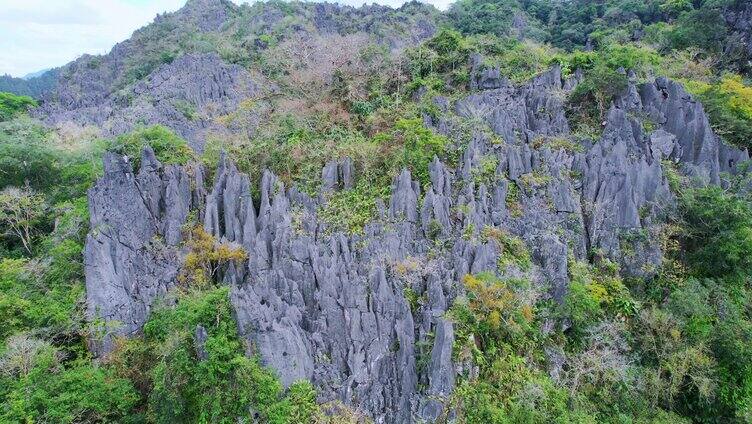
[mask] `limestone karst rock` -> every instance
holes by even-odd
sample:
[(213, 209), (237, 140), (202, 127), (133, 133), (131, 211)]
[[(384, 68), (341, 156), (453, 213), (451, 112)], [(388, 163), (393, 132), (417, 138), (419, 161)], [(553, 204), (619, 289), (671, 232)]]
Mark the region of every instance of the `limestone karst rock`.
[[(269, 171), (263, 175), (256, 200), (251, 194), (252, 181), (224, 156), (210, 185), (201, 166), (164, 166), (146, 149), (139, 172), (135, 174), (126, 158), (106, 155), (104, 176), (90, 192), (91, 230), (86, 247), (87, 302), (89, 318), (106, 324), (104, 338), (92, 342), (103, 356), (111, 349), (112, 336), (136, 334), (148, 317), (151, 305), (174, 285), (183, 255), (180, 230), (193, 210), (206, 231), (219, 240), (241, 245), (249, 255), (244, 264), (222, 268), (220, 280), (231, 287), (231, 299), (241, 336), (248, 341), (249, 354), (259, 354), (286, 385), (307, 378), (318, 388), (322, 400), (341, 399), (384, 423), (434, 421), (444, 412), (443, 402), (453, 391), (457, 370), (452, 358), (455, 331), (445, 313), (464, 289), (460, 281), (465, 274), (497, 270), (501, 247), (496, 240), (480, 237), (483, 228), (498, 228), (523, 238), (533, 254), (532, 281), (556, 302), (568, 293), (568, 258), (584, 259), (593, 249), (620, 263), (626, 275), (649, 275), (660, 262), (662, 254), (654, 236), (659, 228), (661, 211), (674, 205), (660, 161), (675, 161), (689, 173), (720, 184), (720, 172), (747, 158), (747, 153), (723, 145), (709, 128), (701, 106), (673, 82), (662, 79), (630, 88), (610, 109), (601, 139), (582, 143), (582, 150), (569, 150), (546, 141), (571, 136), (558, 93), (577, 82), (563, 79), (557, 67), (521, 87), (501, 86), (472, 94), (453, 105), (457, 114), (481, 118), (503, 143), (495, 143), (487, 132), (475, 131), (455, 169), (436, 159), (430, 165), (430, 184), (423, 188), (406, 169), (394, 178), (387, 209), (360, 234), (331, 233), (317, 214), (324, 197), (312, 197), (284, 184)], [(349, 160), (328, 163), (322, 171), (323, 191), (351, 188), (354, 170)], [(493, 157), (497, 166), (492, 180), (477, 180), (475, 171), (483, 158)], [(440, 119), (429, 123), (450, 134), (450, 108)], [(646, 114), (658, 125), (649, 135), (636, 117)], [(417, 309), (405, 298), (406, 287), (424, 299)], [(418, 346), (430, 345), (424, 368), (417, 365)], [(512, 183), (520, 190), (514, 205), (506, 201)], [(438, 237), (449, 242), (437, 250), (432, 239)]]

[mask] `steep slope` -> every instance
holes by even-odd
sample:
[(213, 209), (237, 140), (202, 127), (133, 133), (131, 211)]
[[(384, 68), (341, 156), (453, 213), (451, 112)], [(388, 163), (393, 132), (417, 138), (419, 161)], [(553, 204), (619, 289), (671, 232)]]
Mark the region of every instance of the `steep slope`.
[(276, 44), (289, 38), (331, 34), (350, 34), (361, 33), (392, 48), (414, 44), (434, 34), (438, 12), (431, 7), (418, 4), (408, 4), (397, 10), (380, 6), (370, 6), (357, 9), (332, 4), (282, 3), (263, 3), (253, 6), (237, 6), (228, 0), (190, 0), (178, 11), (157, 16), (153, 23), (135, 32), (131, 38), (115, 46), (109, 54), (102, 56), (84, 56), (61, 69), (57, 86), (42, 97), (42, 105), (34, 114), (50, 124), (73, 123), (100, 127), (109, 135), (119, 135), (139, 125), (163, 124), (173, 129), (191, 142), (192, 147), (201, 151), (207, 132), (227, 132), (216, 118), (235, 110), (240, 102), (275, 93), (275, 85), (266, 81), (259, 73), (261, 53), (272, 39)]
[[(226, 102), (237, 103), (238, 91), (253, 89), (245, 74), (241, 83), (237, 74), (248, 72), (224, 63), (215, 56), (207, 55), (185, 58), (173, 64), (176, 57), (175, 46), (187, 41), (195, 34), (204, 34), (218, 31), (239, 10), (232, 2), (221, 0), (191, 0), (179, 11), (158, 16), (152, 24), (135, 32), (131, 38), (117, 45), (105, 56), (84, 56), (61, 69), (57, 87), (42, 98), (42, 107), (36, 112), (38, 116), (53, 124), (71, 121), (81, 125), (95, 125), (103, 128), (110, 134), (118, 134), (133, 128), (136, 121), (146, 124), (165, 123), (181, 131), (184, 136), (196, 140), (195, 133), (210, 123), (211, 116), (196, 118), (208, 101), (217, 101), (220, 109), (227, 108)], [(167, 80), (165, 87), (177, 87), (180, 80), (193, 83), (193, 87), (182, 87), (176, 92), (164, 93), (154, 101), (145, 93), (144, 84), (161, 85)], [(148, 81), (142, 80), (153, 73), (154, 77)], [(212, 85), (207, 79), (218, 81)], [(217, 84), (222, 84), (221, 92)]]

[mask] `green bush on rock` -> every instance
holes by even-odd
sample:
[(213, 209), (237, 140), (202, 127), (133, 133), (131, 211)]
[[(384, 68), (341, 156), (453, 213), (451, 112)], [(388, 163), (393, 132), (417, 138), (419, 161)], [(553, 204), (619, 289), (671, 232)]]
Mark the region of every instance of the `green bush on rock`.
[(121, 154), (128, 156), (137, 170), (140, 162), (141, 154), (142, 150), (148, 146), (154, 151), (156, 158), (165, 164), (185, 164), (194, 157), (194, 153), (188, 145), (186, 141), (167, 128), (159, 125), (137, 129), (130, 133), (117, 137), (109, 143), (108, 150), (114, 151)]

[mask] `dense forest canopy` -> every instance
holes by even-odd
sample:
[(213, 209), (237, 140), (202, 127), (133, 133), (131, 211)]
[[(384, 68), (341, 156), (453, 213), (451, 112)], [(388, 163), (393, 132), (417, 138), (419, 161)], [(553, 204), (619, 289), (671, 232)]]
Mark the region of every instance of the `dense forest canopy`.
[[(249, 178), (254, 205), (265, 196), (257, 188), (269, 170), (284, 184), (313, 199), (321, 237), (348, 237), (354, 250), (375, 234), (369, 224), (382, 218), (404, 169), (409, 171), (423, 206), (435, 186), (437, 161), (475, 190), (505, 186), (501, 203), (511, 222), (524, 222), (529, 199), (562, 180), (582, 194), (586, 177), (574, 168), (618, 132), (641, 140), (627, 157), (650, 156), (671, 201), (638, 207), (640, 230), (618, 233), (619, 258), (590, 242), (580, 255), (572, 245), (565, 260), (566, 292), (553, 296), (545, 283), (545, 252), (532, 248), (521, 227), (467, 224), (471, 204), (453, 205), (449, 230), (436, 219), (422, 224), (429, 256), (440, 258), (460, 243), (496, 246), (495, 271), (465, 272), (452, 282), (452, 301), (440, 317), (453, 325), (451, 394), (442, 393), (442, 413), (433, 421), (471, 423), (752, 423), (752, 210), (748, 164), (726, 159), (715, 180), (690, 173), (675, 149), (658, 156), (658, 141), (671, 138), (672, 122), (657, 122), (647, 113), (630, 108), (620, 132), (613, 130), (618, 109), (642, 87), (667, 78), (684, 86), (684, 105), (699, 101), (708, 118), (715, 156), (734, 150), (743, 158), (752, 143), (752, 7), (743, 0), (459, 0), (444, 12), (414, 1), (396, 9), (379, 6), (352, 8), (329, 4), (271, 1), (238, 6), (223, 0), (190, 0), (183, 10), (160, 16), (105, 56), (87, 56), (39, 78), (55, 79), (34, 87), (1, 82), (0, 129), (0, 388), (0, 422), (196, 422), (345, 423), (368, 422), (375, 413), (322, 394), (316, 382), (301, 380), (287, 386), (243, 336), (223, 273), (244, 265), (254, 252), (211, 233), (193, 210), (184, 220), (179, 249), (183, 258), (172, 289), (150, 307), (148, 319), (137, 333), (115, 338), (110, 354), (101, 356), (94, 346), (118, 330), (87, 313), (84, 245), (104, 228), (90, 228), (91, 207), (87, 192), (104, 176), (102, 157), (115, 152), (137, 173), (145, 147), (163, 165), (221, 175), (226, 157)], [(534, 104), (536, 115), (557, 104), (565, 116), (549, 136), (533, 136), (494, 127), (491, 112), (470, 101), (492, 92), (509, 93), (509, 103), (545, 84), (553, 69), (557, 79), (550, 102)], [(510, 145), (536, 152), (558, 152), (565, 171), (529, 171), (514, 179), (495, 153), (467, 159), (480, 140), (498, 152)], [(409, 258), (392, 265), (391, 271), (416, 322), (433, 313), (426, 289), (409, 281), (423, 266)], [(415, 344), (416, 393), (431, 397), (434, 337), (434, 329)], [(337, 190), (329, 188), (322, 169), (347, 160), (356, 176)], [(227, 78), (215, 89), (190, 91), (204, 66)], [(631, 259), (645, 257), (648, 244), (659, 251), (652, 266), (628, 270)], [(584, 201), (573, 208), (585, 215), (587, 229), (596, 215)], [(148, 249), (158, 250), (168, 242), (156, 234)], [(182, 77), (171, 87), (171, 73)], [(301, 233), (305, 223), (290, 224)]]

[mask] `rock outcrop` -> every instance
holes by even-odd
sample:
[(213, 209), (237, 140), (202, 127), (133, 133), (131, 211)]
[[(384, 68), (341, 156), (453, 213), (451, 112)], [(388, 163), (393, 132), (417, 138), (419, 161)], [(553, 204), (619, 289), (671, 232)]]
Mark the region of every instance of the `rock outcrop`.
[(175, 283), (182, 260), (178, 247), (181, 240), (181, 229), (191, 208), (199, 205), (194, 200), (201, 193), (192, 193), (191, 187), (203, 186), (201, 168), (192, 171), (178, 166), (162, 166), (156, 159), (152, 151), (148, 149), (143, 152), (141, 171), (135, 175), (127, 158), (108, 153), (104, 159), (104, 177), (89, 191), (90, 219), (90, 232), (87, 238), (85, 252), (85, 270), (87, 285), (87, 312), (90, 320), (103, 325), (101, 337), (91, 341), (94, 353), (107, 352), (112, 348), (112, 335), (132, 335), (140, 331), (147, 318), (153, 302), (164, 295)]
[[(215, 239), (243, 246), (249, 257), (243, 266), (230, 265), (221, 271), (221, 283), (231, 286), (231, 299), (241, 336), (248, 341), (249, 354), (259, 354), (287, 385), (304, 378), (314, 382), (322, 400), (338, 399), (367, 412), (379, 423), (431, 422), (447, 412), (443, 401), (451, 395), (461, 367), (453, 362), (454, 326), (446, 311), (465, 290), (460, 281), (465, 274), (489, 271), (505, 276), (527, 276), (543, 295), (561, 303), (568, 292), (570, 258), (586, 260), (592, 252), (618, 262), (626, 275), (651, 275), (660, 264), (662, 253), (656, 242), (663, 214), (675, 204), (661, 165), (668, 160), (711, 183), (721, 183), (723, 172), (733, 171), (733, 163), (748, 158), (746, 153), (724, 146), (709, 128), (702, 107), (673, 82), (662, 80), (631, 87), (612, 107), (599, 140), (582, 140), (570, 135), (560, 94), (577, 84), (555, 68), (519, 88), (506, 84), (459, 99), (451, 109), (445, 99), (436, 99), (446, 112), (436, 119), (425, 117), (428, 124), (453, 138), (463, 116), (486, 121), (487, 129), (476, 128), (455, 169), (436, 159), (429, 166), (430, 183), (423, 188), (406, 169), (394, 178), (389, 201), (361, 234), (332, 233), (317, 215), (325, 196), (312, 197), (284, 184), (270, 172), (263, 174), (257, 199), (251, 196), (252, 181), (223, 156), (211, 186), (207, 188), (201, 167), (162, 166), (147, 149), (137, 175), (124, 159), (109, 154), (105, 159), (105, 175), (90, 192), (92, 230), (86, 243), (86, 263), (89, 316), (106, 324), (103, 340), (93, 343), (102, 355), (111, 348), (111, 336), (136, 334), (147, 318), (150, 306), (173, 286), (182, 259), (180, 230), (191, 210)], [(532, 253), (533, 267), (528, 270), (500, 263), (501, 241), (484, 235), (491, 229), (522, 237)], [(356, 177), (350, 160), (329, 163), (322, 171), (322, 191), (348, 190)], [(196, 328), (196, 350), (201, 353), (201, 328)], [(644, 118), (656, 124), (651, 132), (645, 130)], [(407, 293), (414, 293), (421, 301), (410, 303)]]
[(722, 9), (722, 16), (725, 21), (728, 33), (724, 47), (724, 60), (735, 64), (735, 68), (742, 73), (749, 73), (752, 69), (752, 3), (745, 1), (737, 1), (735, 2), (730, 2)]
[[(661, 77), (652, 82), (638, 85), (631, 84), (627, 92), (618, 102), (618, 106), (634, 116), (658, 126), (661, 133), (655, 135), (661, 139), (657, 147), (667, 153), (662, 158), (679, 163), (687, 174), (698, 178), (705, 183), (719, 184), (723, 173), (736, 174), (738, 164), (749, 159), (748, 153), (729, 146), (722, 142), (713, 131), (701, 103), (692, 98), (679, 83)], [(665, 138), (666, 132), (676, 138), (672, 143)]]
[(108, 93), (106, 86), (89, 87), (96, 82), (85, 75), (89, 72), (71, 74), (83, 79), (81, 84), (65, 86), (78, 91), (77, 86), (82, 86), (91, 95), (86, 98), (74, 98), (61, 87), (57, 92), (58, 102), (47, 101), (36, 113), (51, 123), (72, 121), (80, 125), (95, 125), (110, 135), (122, 134), (142, 125), (163, 125), (170, 128), (188, 140), (193, 148), (200, 151), (209, 131), (221, 132), (227, 128), (218, 125), (215, 118), (236, 111), (241, 101), (259, 94), (261, 90), (260, 84), (252, 79), (248, 71), (239, 66), (226, 64), (217, 54), (184, 55), (170, 63), (160, 66), (151, 75), (127, 89), (127, 93)]

